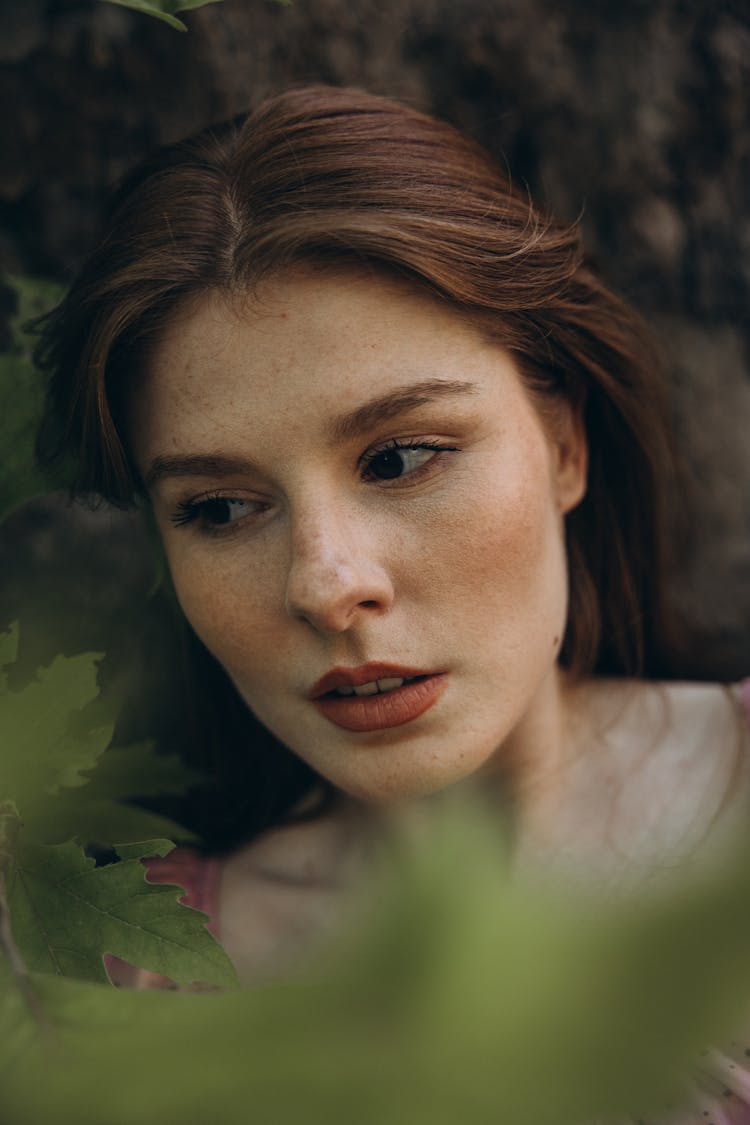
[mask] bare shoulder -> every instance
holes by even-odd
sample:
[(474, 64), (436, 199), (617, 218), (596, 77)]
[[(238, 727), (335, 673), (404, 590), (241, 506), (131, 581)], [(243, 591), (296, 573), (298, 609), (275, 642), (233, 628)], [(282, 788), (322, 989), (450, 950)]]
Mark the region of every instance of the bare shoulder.
[(750, 729), (738, 687), (712, 683), (621, 680), (594, 680), (587, 691), (586, 722), (595, 763), (590, 770), (600, 778), (606, 776), (613, 799), (610, 829), (621, 834), (625, 850), (648, 861), (653, 855), (665, 864), (676, 862), (713, 834), (717, 834), (750, 805)]
[(741, 686), (687, 681), (657, 681), (601, 679), (590, 681), (586, 688), (585, 710), (589, 727), (611, 743), (630, 760), (639, 757), (668, 759), (678, 766), (694, 758), (707, 762), (728, 761), (740, 757), (750, 744), (750, 725), (742, 703)]
[(345, 897), (343, 893), (351, 879), (358, 855), (358, 845), (350, 816), (340, 810), (327, 815), (293, 822), (267, 832), (229, 857), (223, 865), (219, 898), (219, 930), (222, 942), (242, 979), (253, 981), (265, 979), (289, 970), (320, 936), (329, 931), (341, 914)]

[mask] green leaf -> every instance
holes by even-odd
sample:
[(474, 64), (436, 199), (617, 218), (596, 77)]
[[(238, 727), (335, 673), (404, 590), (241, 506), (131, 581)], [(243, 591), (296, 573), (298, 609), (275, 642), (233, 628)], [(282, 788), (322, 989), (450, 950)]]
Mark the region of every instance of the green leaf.
[(17, 660), (19, 635), (17, 623), (10, 627), (5, 633), (0, 633), (0, 690), (1, 692), (5, 684), (4, 669)]
[(115, 705), (98, 695), (96, 676), (99, 655), (88, 653), (69, 658), (59, 657), (20, 691), (9, 691), (2, 670), (14, 662), (18, 644), (18, 631), (17, 627), (0, 636), (0, 772), (0, 803), (12, 802), (17, 814), (23, 818), (27, 838), (40, 843), (60, 843), (70, 839), (109, 845), (158, 837), (192, 838), (190, 833), (169, 818), (126, 802), (137, 797), (181, 793), (200, 778), (174, 755), (158, 755), (150, 742), (107, 750), (113, 727)]
[(199, 775), (188, 769), (177, 756), (157, 754), (150, 742), (109, 749), (101, 756), (83, 788), (61, 789), (53, 801), (41, 799), (38, 804), (27, 806), (26, 820), (36, 842), (57, 843), (74, 838), (84, 844), (92, 842), (102, 845), (116, 845), (160, 836), (188, 841), (194, 838), (184, 827), (163, 815), (128, 803), (132, 798), (168, 794), (180, 794), (199, 779)]
[(734, 910), (735, 929), (726, 926), (729, 889), (747, 891), (747, 876), (734, 871), (717, 893), (705, 883), (688, 899), (631, 902), (626, 909), (598, 908), (580, 894), (529, 887), (513, 891), (501, 869), (476, 852), (475, 826), (464, 822), (462, 838), (450, 834), (426, 841), (432, 855), (399, 857), (399, 869), (378, 896), (359, 939), (342, 944), (329, 971), (248, 992), (203, 995), (133, 994), (39, 976), (32, 979), (55, 1037), (51, 1050), (36, 1035), (19, 1058), (19, 1032), (0, 1037), (0, 1057), (14, 1056), (1, 1085), (7, 1102), (4, 1125), (49, 1121), (73, 1125), (162, 1125), (166, 1121), (213, 1121), (221, 1125), (245, 1125), (248, 1118), (272, 1125), (299, 1120), (309, 1125), (382, 1125), (454, 1125), (506, 1121), (518, 1125), (577, 1125), (596, 1116), (611, 1121), (636, 1107), (662, 1106), (681, 1093), (680, 1076), (702, 1034), (728, 1034), (747, 974), (748, 909)]
[(181, 31), (187, 31), (187, 26), (180, 20), (175, 17), (175, 13), (200, 8), (212, 3), (220, 2), (220, 0), (107, 0), (107, 2), (114, 3), (148, 14), (167, 23), (174, 28)]
[[(40, 670), (37, 679), (18, 692), (9, 692), (4, 676), (0, 678), (0, 800), (13, 800), (23, 818), (27, 809), (38, 808), (40, 800), (56, 793), (61, 787), (80, 786), (88, 780), (82, 772), (92, 768), (110, 741), (113, 723), (86, 730), (84, 724), (75, 734), (71, 729), (70, 717), (97, 697), (96, 667), (99, 655), (89, 653), (69, 658), (59, 656), (48, 668)], [(14, 645), (13, 634), (5, 634), (12, 639), (0, 642), (0, 651), (11, 652)]]
[(8, 876), (8, 898), (13, 936), (29, 970), (103, 982), (107, 980), (102, 955), (109, 952), (130, 963), (171, 977), (179, 983), (235, 984), (235, 974), (225, 953), (205, 928), (206, 915), (178, 904), (180, 889), (147, 882), (141, 858), (169, 853), (173, 845), (161, 839), (123, 847), (121, 861), (99, 867), (72, 842), (51, 847), (19, 842)]
[(23, 328), (27, 321), (53, 307), (62, 295), (62, 287), (50, 282), (15, 277), (7, 280), (17, 297), (17, 310), (10, 322), (11, 336), (9, 349), (0, 354), (0, 447), (3, 452), (0, 464), (0, 518), (22, 502), (47, 491), (55, 485), (37, 467), (34, 453), (36, 436), (43, 409), (45, 386), (44, 378), (35, 368), (32, 358), (33, 339)]
[[(30, 980), (25, 974), (23, 967), (14, 969), (4, 948), (0, 959), (0, 1092), (7, 1076), (9, 1082), (16, 1066), (22, 1063), (26, 1066), (37, 1061), (42, 1044), (42, 1029), (45, 1019), (41, 1003)], [(0, 1093), (0, 1116), (3, 1106)]]
[(299, 1120), (308, 1125), (445, 1125), (511, 1122), (515, 1125), (577, 1125), (589, 1119), (618, 1120), (623, 1113), (656, 1111), (683, 1093), (682, 1077), (703, 1042), (728, 1040), (749, 996), (750, 910), (747, 863), (724, 864), (666, 893), (614, 905), (594, 901), (577, 889), (510, 880), (493, 834), (476, 811), (427, 835), (421, 850), (397, 849), (389, 876), (368, 888), (371, 903), (359, 935), (337, 943), (325, 967), (261, 989), (206, 994), (131, 993), (39, 973), (31, 979), (48, 1032), (17, 994), (0, 1000), (0, 1094), (3, 1125), (102, 1125), (154, 1125), (211, 1120), (219, 1125), (282, 1125)]

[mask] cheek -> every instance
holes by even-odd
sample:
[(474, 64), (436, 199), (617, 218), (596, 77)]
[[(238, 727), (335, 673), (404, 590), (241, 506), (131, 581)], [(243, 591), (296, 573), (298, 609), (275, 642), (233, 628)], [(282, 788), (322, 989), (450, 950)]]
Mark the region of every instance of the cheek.
[(232, 558), (221, 549), (204, 555), (167, 551), (173, 585), (182, 610), (195, 633), (212, 653), (230, 672), (248, 667), (256, 655), (259, 662), (273, 639), (273, 650), (278, 651), (280, 644), (278, 622), (273, 615), (272, 607), (275, 603), (275, 593), (269, 577), (273, 568), (268, 566), (258, 573), (238, 556)]
[(440, 532), (444, 548), (445, 572), (459, 588), (469, 587), (476, 601), (478, 590), (501, 595), (505, 590), (511, 597), (515, 590), (537, 582), (553, 561), (558, 562), (564, 540), (562, 522), (556, 507), (549, 477), (549, 467), (544, 451), (537, 443), (530, 442), (509, 459), (504, 459), (483, 475), (481, 487), (464, 488), (460, 504), (454, 506), (450, 514), (454, 526), (447, 534), (444, 521)]
[[(446, 547), (442, 557), (441, 576), (434, 567), (431, 577), (432, 588), (444, 591), (443, 609), (452, 606), (450, 626), (457, 636), (486, 637), (489, 644), (501, 642), (515, 651), (556, 656), (567, 616), (567, 567), (562, 520), (555, 503), (546, 459), (537, 455), (521, 457), (514, 471), (506, 470), (499, 487), (489, 487), (474, 495), (470, 504), (464, 507), (461, 525), (444, 537)], [(469, 621), (474, 627), (467, 631)]]
[(530, 480), (521, 480), (518, 489), (509, 494), (503, 493), (487, 502), (480, 513), (479, 525), (481, 532), (475, 544), (475, 564), (489, 580), (493, 573), (505, 575), (510, 581), (515, 577), (522, 582), (532, 580), (543, 557), (549, 536), (548, 508), (544, 496), (540, 496)]

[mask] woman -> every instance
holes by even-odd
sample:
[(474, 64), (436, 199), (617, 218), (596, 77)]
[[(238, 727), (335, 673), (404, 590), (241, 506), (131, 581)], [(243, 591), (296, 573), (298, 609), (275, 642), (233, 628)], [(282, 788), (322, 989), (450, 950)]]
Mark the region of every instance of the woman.
[(79, 467), (76, 489), (122, 503), (148, 497), (180, 604), (193, 633), (200, 688), (212, 708), (205, 731), (247, 764), (244, 783), (257, 798), (221, 861), (183, 852), (153, 867), (152, 878), (176, 878), (188, 888), (188, 901), (207, 909), (242, 976), (275, 971), (287, 953), (327, 916), (375, 821), (422, 806), (419, 798), (463, 782), (514, 802), (519, 860), (540, 855), (625, 880), (683, 858), (730, 819), (747, 796), (748, 689), (664, 681), (671, 657), (663, 584), (664, 489), (669, 468), (657, 363), (639, 319), (588, 269), (577, 232), (542, 216), (480, 149), (445, 125), (395, 103), (356, 91), (309, 87), (271, 98), (247, 119), (165, 150), (124, 184), (114, 202), (104, 239), (45, 328), (40, 355), (53, 376), (41, 452), (48, 458), (73, 454)]

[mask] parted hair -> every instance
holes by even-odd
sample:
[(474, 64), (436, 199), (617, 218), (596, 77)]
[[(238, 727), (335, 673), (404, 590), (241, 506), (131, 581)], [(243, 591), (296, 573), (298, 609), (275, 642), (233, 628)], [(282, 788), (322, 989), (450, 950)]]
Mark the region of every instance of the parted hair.
[(636, 313), (604, 284), (586, 262), (578, 225), (560, 224), (537, 208), (484, 149), (449, 125), (405, 105), (361, 91), (317, 85), (281, 92), (248, 115), (159, 151), (124, 180), (112, 200), (102, 238), (58, 307), (43, 322), (37, 355), (50, 377), (46, 417), (39, 436), (40, 459), (74, 458), (74, 490), (127, 505), (142, 489), (130, 457), (124, 423), (125, 405), (136, 374), (147, 368), (150, 347), (186, 300), (203, 292), (240, 293), (297, 264), (356, 267), (397, 274), (450, 306), (511, 354), (539, 408), (563, 398), (583, 420), (590, 450), (587, 496), (565, 519), (570, 581), (569, 616), (560, 661), (575, 673), (642, 674), (659, 670), (665, 630), (662, 542), (665, 475), (669, 470), (660, 367), (648, 331)]

